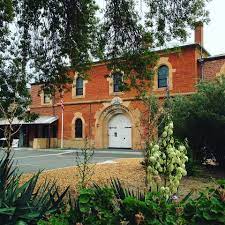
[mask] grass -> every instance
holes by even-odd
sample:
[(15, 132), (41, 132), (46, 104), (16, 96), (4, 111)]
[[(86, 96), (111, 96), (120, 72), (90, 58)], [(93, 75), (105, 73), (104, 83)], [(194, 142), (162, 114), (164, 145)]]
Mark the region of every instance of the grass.
[[(132, 189), (136, 189), (143, 190), (145, 189), (145, 173), (143, 168), (140, 163), (140, 159), (122, 159), (115, 161), (118, 163), (106, 164), (99, 164), (94, 167), (94, 175), (92, 176), (91, 183), (96, 183), (99, 185), (108, 185), (111, 178), (119, 178), (123, 185)], [(40, 185), (44, 182), (46, 178), (52, 180), (56, 180), (62, 191), (68, 186), (70, 186), (71, 193), (76, 195), (77, 191), (78, 172), (76, 167), (70, 167), (72, 168), (59, 169), (43, 172), (39, 179), (39, 183)], [(181, 197), (187, 194), (193, 189), (198, 191), (202, 190), (207, 187), (212, 187), (216, 185), (212, 180), (208, 178), (190, 177), (184, 177), (181, 183), (179, 194)], [(21, 181), (22, 183), (32, 176), (32, 174), (26, 174), (22, 176)]]

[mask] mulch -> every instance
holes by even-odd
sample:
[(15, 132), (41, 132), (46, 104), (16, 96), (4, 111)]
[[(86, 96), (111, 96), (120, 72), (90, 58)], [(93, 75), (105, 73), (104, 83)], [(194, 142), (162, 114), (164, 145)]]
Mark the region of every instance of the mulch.
[[(111, 178), (118, 178), (124, 186), (134, 190), (137, 189), (141, 190), (145, 190), (145, 172), (143, 167), (140, 163), (140, 159), (121, 159), (116, 161), (116, 163), (104, 164), (99, 164), (94, 166), (93, 170), (93, 174), (91, 180), (90, 185), (94, 183), (100, 185), (109, 185)], [(72, 193), (77, 194), (78, 178), (78, 171), (76, 166), (69, 168), (65, 168), (59, 169), (43, 172), (40, 176), (38, 183), (40, 185), (44, 182), (46, 178), (52, 181), (56, 181), (61, 191), (62, 191), (69, 186)], [(185, 177), (182, 181), (180, 187), (180, 196), (183, 196), (187, 194), (192, 190), (200, 191), (207, 187), (211, 187), (215, 186), (215, 183), (207, 178), (189, 177)], [(24, 174), (21, 179), (21, 183), (26, 182), (33, 174)]]

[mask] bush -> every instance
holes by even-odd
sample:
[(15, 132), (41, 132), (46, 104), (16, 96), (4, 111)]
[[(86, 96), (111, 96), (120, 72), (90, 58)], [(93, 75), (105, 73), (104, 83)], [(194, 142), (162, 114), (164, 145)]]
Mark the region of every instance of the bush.
[(204, 162), (208, 159), (215, 159), (221, 166), (225, 166), (225, 106), (225, 77), (223, 76), (211, 82), (201, 82), (197, 87), (198, 91), (191, 96), (181, 97), (176, 97), (173, 101), (173, 118), (175, 130), (175, 136), (179, 139), (183, 139), (187, 138), (189, 142), (190, 146), (193, 151), (194, 160), (195, 159), (201, 162)]
[(191, 198), (191, 193), (187, 195), (184, 199), (177, 200), (174, 195), (168, 199), (160, 192), (149, 192), (143, 197), (140, 193), (136, 194), (128, 189), (123, 188), (118, 180), (112, 182), (112, 187), (99, 187), (95, 185), (95, 187), (81, 190), (80, 194), (71, 207), (70, 211), (64, 215), (51, 217), (48, 222), (42, 221), (37, 225), (72, 225), (76, 224), (91, 225), (112, 225), (119, 224), (123, 225), (127, 224), (132, 225), (213, 225), (220, 225), (225, 224), (225, 180), (219, 182), (220, 186), (215, 189), (208, 189), (204, 192), (200, 193), (198, 198)]
[(12, 158), (7, 153), (0, 161), (0, 225), (28, 225), (36, 224), (40, 219), (45, 218), (49, 215), (58, 211), (62, 205), (62, 200), (66, 193), (68, 189), (67, 189), (61, 194), (58, 193), (58, 188), (55, 183), (52, 184), (46, 181), (45, 184), (40, 187), (37, 187), (37, 183), (40, 173), (40, 171), (36, 174), (24, 184), (20, 186), (19, 181), (22, 174), (18, 174), (18, 170), (12, 168), (13, 162)]
[(39, 221), (37, 225), (69, 225), (69, 221), (67, 216), (63, 214), (59, 215), (57, 215), (50, 217), (51, 218), (47, 221), (45, 221), (43, 220)]
[(186, 205), (184, 211), (184, 216), (186, 220), (190, 222), (189, 224), (192, 225), (198, 225), (196, 224), (203, 225), (224, 225), (225, 223), (225, 180), (221, 182), (221, 186), (217, 189), (208, 189), (204, 192), (200, 193), (200, 196), (196, 199), (191, 199)]
[(117, 224), (115, 223), (116, 215), (116, 208), (114, 204), (115, 195), (114, 194), (113, 190), (110, 188), (105, 188), (107, 187), (102, 188), (95, 186), (94, 188), (90, 189), (82, 189), (80, 192), (78, 199), (72, 204), (70, 204), (71, 208), (69, 212), (69, 218), (70, 224), (74, 224), (79, 223), (87, 225), (93, 225), (91, 224), (100, 225), (106, 225), (104, 224), (110, 225)]

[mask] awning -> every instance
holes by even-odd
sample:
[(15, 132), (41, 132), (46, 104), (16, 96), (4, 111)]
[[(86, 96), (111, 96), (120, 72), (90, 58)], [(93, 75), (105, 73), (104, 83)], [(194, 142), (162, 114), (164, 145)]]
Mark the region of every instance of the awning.
[[(13, 123), (11, 124), (15, 125), (19, 125), (22, 124), (26, 125), (43, 124), (51, 124), (59, 119), (57, 118), (59, 117), (53, 116), (40, 116), (34, 121), (30, 122), (26, 122), (22, 120), (14, 119)], [(4, 119), (0, 119), (0, 126), (3, 125), (7, 125), (9, 124), (8, 120)]]

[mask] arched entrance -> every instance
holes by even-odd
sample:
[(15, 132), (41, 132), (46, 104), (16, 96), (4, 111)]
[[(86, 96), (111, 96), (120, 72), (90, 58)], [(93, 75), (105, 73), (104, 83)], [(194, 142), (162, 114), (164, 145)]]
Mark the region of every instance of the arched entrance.
[[(109, 147), (114, 148), (126, 148), (139, 149), (141, 143), (140, 128), (140, 113), (138, 109), (132, 109), (131, 111), (127, 104), (119, 103), (121, 104), (112, 104), (104, 107), (96, 113), (95, 117), (96, 119), (94, 135), (95, 139), (95, 148), (104, 148), (104, 149)], [(111, 138), (113, 130), (109, 131), (109, 127), (117, 127), (119, 124), (120, 128), (115, 128), (119, 131), (116, 135), (119, 135), (118, 142), (113, 141), (116, 139)], [(126, 146), (122, 141), (123, 133), (125, 134), (125, 139), (127, 136), (127, 140)], [(117, 146), (113, 145), (117, 143)], [(119, 134), (122, 132), (122, 135)]]
[(132, 127), (130, 119), (125, 115), (123, 114), (118, 114), (116, 115), (115, 115), (109, 120), (108, 124), (108, 128), (109, 146), (107, 147), (112, 148), (132, 148)]

